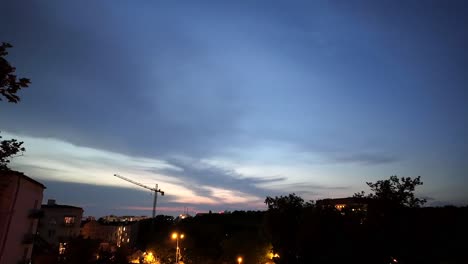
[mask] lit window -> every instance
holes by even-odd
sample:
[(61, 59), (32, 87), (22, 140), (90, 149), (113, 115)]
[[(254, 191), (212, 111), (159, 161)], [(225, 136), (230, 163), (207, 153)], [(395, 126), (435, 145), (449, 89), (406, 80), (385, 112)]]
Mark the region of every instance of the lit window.
[(59, 243), (59, 254), (62, 255), (65, 253), (66, 247), (66, 243)]
[(65, 216), (64, 219), (64, 223), (67, 225), (73, 225), (75, 222), (75, 217), (73, 216)]

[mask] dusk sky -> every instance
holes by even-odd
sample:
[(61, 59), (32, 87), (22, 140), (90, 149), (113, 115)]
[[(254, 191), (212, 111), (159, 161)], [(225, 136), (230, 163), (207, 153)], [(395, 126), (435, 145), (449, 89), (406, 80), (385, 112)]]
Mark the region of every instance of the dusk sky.
[(0, 128), (3, 139), (16, 138), (25, 142), (26, 154), (15, 159), (12, 167), (45, 184), (44, 199), (56, 199), (58, 203), (82, 206), (86, 215), (127, 214), (150, 215), (152, 204), (151, 192), (112, 176), (116, 173), (150, 186), (157, 184), (168, 194), (158, 200), (158, 213), (179, 214), (188, 206), (191, 213), (208, 211), (265, 209), (264, 200), (267, 195), (282, 195), (294, 192), (307, 199), (347, 197), (367, 188), (365, 182), (385, 179), (392, 175), (415, 177), (420, 175), (424, 183), (417, 194), (428, 199), (428, 205), (468, 204), (468, 170), (468, 1), (135, 1), (33, 1), (3, 0), (0, 6), (0, 40), (14, 45), (7, 58), (16, 68), (19, 76), (31, 79), (32, 85), (20, 93), (21, 101), (18, 105), (0, 102)]

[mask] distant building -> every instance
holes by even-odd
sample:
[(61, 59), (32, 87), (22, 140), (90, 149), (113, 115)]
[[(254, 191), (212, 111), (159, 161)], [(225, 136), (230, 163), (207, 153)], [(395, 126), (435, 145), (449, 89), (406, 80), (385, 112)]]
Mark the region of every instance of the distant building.
[(41, 214), (39, 209), (43, 196), (43, 191), (46, 187), (42, 184), (30, 178), (19, 172), (9, 171), (8, 172), (2, 171), (0, 174), (0, 264), (6, 264), (29, 263), (31, 258), (32, 250), (38, 223), (38, 219)]
[(183, 220), (183, 219), (192, 218), (192, 216), (186, 213), (182, 214), (181, 214), (177, 217), (176, 217), (175, 221), (177, 222)]
[(80, 226), (83, 213), (83, 208), (67, 205), (62, 205), (56, 204), (55, 200), (48, 200), (48, 203), (41, 206), (43, 213), (43, 217), (40, 219), (38, 231), (38, 235), (49, 244), (53, 247), (58, 247), (59, 253), (63, 253), (70, 238), (78, 236), (80, 233)]
[(339, 211), (349, 210), (352, 211), (362, 211), (366, 212), (368, 207), (369, 201), (367, 198), (361, 198), (349, 197), (347, 198), (325, 199), (321, 200), (317, 200), (316, 203), (317, 206), (323, 208), (334, 208)]
[(149, 218), (146, 216), (122, 216), (108, 215), (110, 216), (105, 216), (101, 218), (101, 221), (109, 223), (116, 222), (134, 222), (144, 220)]
[(134, 243), (134, 239), (137, 228), (137, 222), (107, 222), (91, 220), (83, 222), (80, 233), (84, 238), (87, 238), (101, 240), (102, 242), (106, 242), (119, 247), (125, 244), (130, 244)]

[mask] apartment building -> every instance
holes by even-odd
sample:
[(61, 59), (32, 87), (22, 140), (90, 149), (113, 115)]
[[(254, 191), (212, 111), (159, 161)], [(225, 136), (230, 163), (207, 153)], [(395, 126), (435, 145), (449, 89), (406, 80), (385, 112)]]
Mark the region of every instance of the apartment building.
[(65, 251), (66, 245), (70, 238), (77, 237), (80, 233), (80, 228), (83, 212), (82, 208), (74, 206), (57, 204), (55, 200), (50, 199), (47, 203), (42, 205), (41, 208), (43, 212), (43, 215), (40, 220), (38, 230), (38, 236), (52, 246), (58, 248), (59, 253), (61, 254)]
[(40, 207), (43, 197), (43, 191), (46, 187), (39, 182), (19, 172), (11, 171), (0, 171), (0, 264), (5, 264), (30, 263), (34, 240), (38, 224), (38, 219), (41, 215)]
[(119, 247), (123, 245), (133, 245), (137, 230), (138, 226), (138, 222), (108, 222), (91, 220), (83, 223), (81, 230), (81, 234), (84, 238), (97, 239), (103, 242), (110, 243)]

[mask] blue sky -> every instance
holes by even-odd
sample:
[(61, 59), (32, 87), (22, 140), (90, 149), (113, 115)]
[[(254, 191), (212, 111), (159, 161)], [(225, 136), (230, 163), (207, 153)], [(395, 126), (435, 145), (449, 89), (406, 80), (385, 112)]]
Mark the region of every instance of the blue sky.
[(262, 209), (265, 196), (295, 192), (308, 199), (347, 196), (366, 188), (365, 182), (383, 179), (391, 175), (422, 177), (425, 183), (418, 194), (429, 198), (431, 204), (466, 204), (468, 181), (468, 91), (468, 32), (467, 5), (465, 1), (198, 1), (177, 2), (135, 1), (82, 1), (74, 3), (59, 1), (5, 1), (2, 8), (0, 39), (15, 45), (7, 58), (17, 67), (19, 75), (31, 78), (32, 86), (21, 93), (22, 101), (19, 105), (0, 104), (1, 135), (23, 139), (28, 152), (14, 160), (14, 167), (47, 184), (45, 198), (55, 198), (59, 202), (82, 205), (88, 215), (119, 214), (150, 214), (151, 198), (146, 192), (111, 175), (118, 173), (149, 185), (157, 184), (169, 194), (159, 201), (163, 213), (178, 213), (187, 205), (192, 211), (248, 209)]

